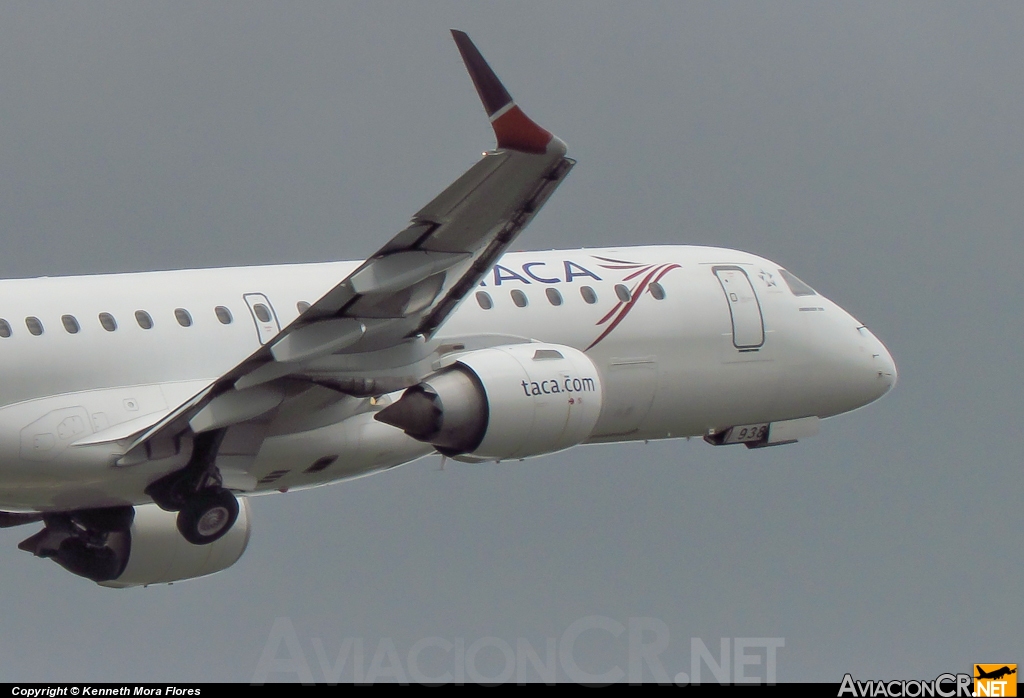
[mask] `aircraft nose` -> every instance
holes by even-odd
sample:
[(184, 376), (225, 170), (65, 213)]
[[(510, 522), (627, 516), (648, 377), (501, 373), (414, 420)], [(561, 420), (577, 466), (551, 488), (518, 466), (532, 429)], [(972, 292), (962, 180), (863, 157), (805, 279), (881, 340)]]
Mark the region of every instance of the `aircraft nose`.
[(869, 334), (875, 345), (872, 355), (872, 361), (873, 367), (877, 374), (879, 389), (878, 398), (890, 391), (896, 384), (898, 375), (894, 360), (891, 354), (881, 341), (865, 327), (859, 329)]
[(877, 400), (890, 391), (895, 384), (897, 375), (893, 358), (885, 347), (866, 326), (858, 323), (844, 328), (842, 341), (831, 345), (835, 351), (829, 365), (834, 386), (828, 408), (820, 416), (837, 414), (859, 408)]

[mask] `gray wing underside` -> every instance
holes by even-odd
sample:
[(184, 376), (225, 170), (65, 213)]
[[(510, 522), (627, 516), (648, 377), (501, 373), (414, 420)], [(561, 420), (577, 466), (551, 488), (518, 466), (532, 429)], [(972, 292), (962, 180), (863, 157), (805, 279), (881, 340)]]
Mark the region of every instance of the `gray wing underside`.
[[(151, 463), (156, 474), (182, 468), (196, 459), (194, 448), (202, 434), (220, 434), (209, 443), (244, 442), (235, 459), (240, 470), (253, 459), (276, 413), (288, 404), (301, 411), (302, 395), (313, 389), (334, 391), (341, 395), (371, 397), (414, 385), (428, 373), (446, 347), (433, 340), (434, 334), (507, 249), (573, 167), (564, 143), (526, 119), (505, 92), (505, 110), (492, 120), (500, 147), (484, 157), (412, 217), (411, 223), (265, 345), (146, 431), (122, 442), (125, 450), (116, 464), (125, 468)], [(489, 114), (494, 106), (496, 77), (465, 36), (456, 33), (456, 40)], [(509, 107), (518, 113), (511, 121)]]

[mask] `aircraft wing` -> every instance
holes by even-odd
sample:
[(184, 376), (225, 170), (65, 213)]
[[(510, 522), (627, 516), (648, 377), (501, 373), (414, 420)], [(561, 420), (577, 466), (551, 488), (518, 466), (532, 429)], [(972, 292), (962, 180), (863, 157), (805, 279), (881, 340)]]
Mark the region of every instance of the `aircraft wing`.
[(497, 146), (411, 218), (411, 223), (268, 343), (149, 429), (124, 442), (128, 448), (116, 464), (123, 467), (163, 463), (160, 473), (187, 467), (206, 467), (216, 457), (226, 430), (246, 425), (252, 459), (262, 440), (269, 417), (281, 404), (316, 385), (359, 397), (379, 395), (416, 384), (427, 374), (438, 347), (431, 338), (463, 298), (468, 295), (528, 223), (574, 165), (563, 142), (530, 120), (518, 107), (465, 33), (451, 32), (495, 131)]

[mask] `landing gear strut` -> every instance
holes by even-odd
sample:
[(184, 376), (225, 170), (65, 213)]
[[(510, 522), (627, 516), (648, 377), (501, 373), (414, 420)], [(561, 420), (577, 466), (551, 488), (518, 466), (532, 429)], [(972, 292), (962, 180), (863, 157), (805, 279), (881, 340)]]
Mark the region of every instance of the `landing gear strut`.
[(223, 437), (223, 432), (210, 432), (196, 437), (192, 457), (189, 464), (184, 470), (172, 473), (151, 484), (146, 490), (156, 504), (166, 511), (178, 511), (177, 528), (185, 539), (194, 545), (206, 545), (219, 539), (231, 529), (239, 515), (239, 504), (233, 494), (223, 487), (219, 471), (213, 463), (220, 441)]

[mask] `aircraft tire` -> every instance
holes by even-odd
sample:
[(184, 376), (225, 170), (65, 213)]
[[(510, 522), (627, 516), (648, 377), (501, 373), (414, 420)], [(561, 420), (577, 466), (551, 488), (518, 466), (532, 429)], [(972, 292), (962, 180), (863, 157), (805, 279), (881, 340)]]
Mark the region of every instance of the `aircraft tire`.
[(179, 513), (176, 521), (178, 530), (185, 539), (194, 545), (203, 545), (211, 543), (219, 539), (231, 529), (237, 519), (239, 512), (238, 500), (227, 490), (218, 488), (201, 492), (192, 498)]

